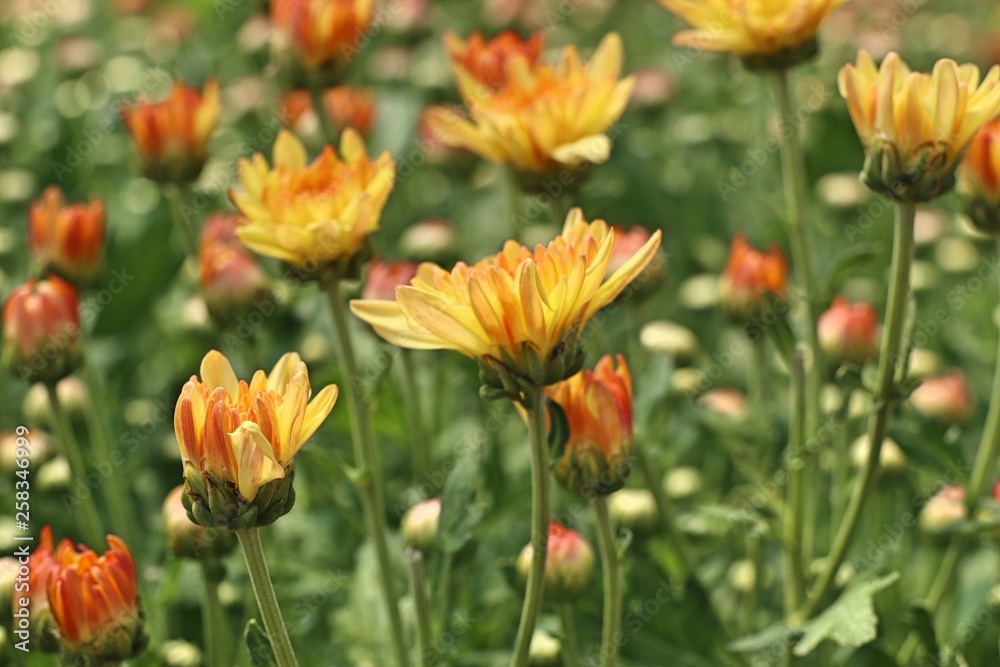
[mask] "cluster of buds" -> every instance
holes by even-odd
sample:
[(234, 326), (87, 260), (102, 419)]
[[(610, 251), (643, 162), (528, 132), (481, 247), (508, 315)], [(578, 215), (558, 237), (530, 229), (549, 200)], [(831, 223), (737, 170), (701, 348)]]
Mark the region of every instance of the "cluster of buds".
[[(554, 521), (550, 521), (545, 568), (545, 585), (546, 595), (557, 601), (571, 601), (589, 586), (593, 577), (595, 562), (594, 552), (585, 539), (577, 532)], [(527, 579), (535, 551), (529, 543), (521, 552), (516, 563), (517, 572), (522, 578)]]

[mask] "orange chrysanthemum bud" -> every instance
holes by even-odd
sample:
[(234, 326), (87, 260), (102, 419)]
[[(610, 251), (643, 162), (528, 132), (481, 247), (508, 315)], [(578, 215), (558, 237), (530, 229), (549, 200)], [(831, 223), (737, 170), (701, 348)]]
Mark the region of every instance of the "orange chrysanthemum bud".
[(961, 485), (952, 485), (943, 488), (936, 494), (928, 500), (921, 510), (919, 518), (919, 525), (925, 531), (933, 535), (942, 533), (962, 522), (968, 517), (967, 494), (966, 488)]
[(179, 557), (194, 559), (227, 554), (233, 548), (235, 541), (230, 531), (204, 527), (191, 521), (183, 500), (184, 486), (180, 485), (169, 493), (163, 503), (162, 512), (163, 528), (170, 552)]
[(868, 303), (850, 303), (843, 296), (838, 296), (827, 311), (820, 316), (818, 322), (818, 333), (820, 345), (829, 359), (861, 365), (876, 358), (878, 349), (878, 316), (874, 307)]
[(4, 368), (26, 380), (54, 383), (72, 373), (81, 361), (79, 302), (76, 290), (68, 283), (56, 276), (43, 280), (30, 279), (10, 293), (3, 310), (3, 333), (4, 345), (2, 360)]
[(948, 424), (962, 424), (970, 418), (975, 407), (975, 400), (970, 390), (966, 376), (962, 371), (955, 369), (944, 375), (926, 378), (913, 392), (910, 397), (910, 402), (920, 413)]
[[(578, 532), (550, 520), (545, 569), (545, 585), (546, 595), (558, 602), (568, 602), (573, 600), (591, 584), (593, 578), (595, 563), (594, 551)], [(516, 568), (520, 577), (527, 579), (534, 553), (530, 543), (521, 552), (516, 563)]]
[(742, 0), (659, 0), (660, 4), (683, 19), (695, 29), (676, 34), (673, 40), (675, 44), (706, 51), (732, 54), (742, 57), (750, 68), (786, 68), (810, 58), (816, 54), (818, 47), (816, 33), (823, 20), (846, 0), (770, 0), (766, 2), (749, 2)]
[[(324, 90), (322, 96), (324, 110), (334, 130), (341, 132), (351, 127), (364, 137), (371, 132), (375, 118), (375, 93), (369, 89), (346, 86), (338, 86)], [(320, 119), (316, 118), (310, 93), (304, 90), (297, 90), (289, 93), (282, 99), (282, 111), (285, 122), (289, 127), (298, 128), (307, 117), (311, 115), (311, 122), (314, 126)]]
[(464, 42), (455, 34), (450, 32), (445, 34), (444, 43), (453, 67), (460, 67), (470, 76), (487, 88), (498, 91), (508, 83), (508, 68), (514, 59), (516, 53), (530, 68), (537, 65), (544, 46), (544, 36), (542, 32), (535, 33), (526, 40), (513, 31), (505, 31), (491, 40), (486, 40), (482, 32), (476, 32)]
[(69, 664), (94, 665), (113, 664), (136, 657), (145, 649), (149, 639), (144, 632), (144, 615), (136, 581), (135, 566), (129, 549), (118, 537), (107, 535), (108, 550), (101, 557), (83, 545), (77, 551), (70, 540), (64, 538), (56, 551), (48, 584), (49, 604), (58, 629), (61, 651)]
[(148, 178), (161, 182), (187, 183), (196, 180), (206, 160), (209, 141), (218, 124), (220, 116), (220, 94), (217, 80), (209, 80), (202, 91), (175, 80), (169, 95), (165, 100), (154, 103), (142, 99), (133, 107), (121, 105), (121, 116), (131, 136), (144, 173)]
[(611, 139), (605, 134), (621, 115), (628, 104), (634, 82), (634, 77), (620, 78), (623, 56), (622, 41), (615, 32), (604, 38), (587, 64), (582, 63), (577, 48), (568, 46), (556, 66), (530, 61), (531, 47), (496, 51), (464, 48), (463, 53), (471, 52), (473, 58), (497, 59), (496, 70), (502, 71), (501, 85), (496, 88), (483, 84), (461, 61), (454, 61), (454, 75), (469, 118), (446, 107), (435, 107), (428, 112), (427, 120), (435, 135), (446, 144), (467, 149), (491, 161), (533, 174), (576, 168), (606, 161), (610, 155)]
[(891, 52), (877, 69), (869, 53), (861, 49), (856, 64), (845, 65), (839, 73), (838, 84), (841, 95), (846, 99), (851, 117), (866, 152), (866, 161), (860, 177), (870, 189), (895, 200), (916, 202), (930, 200), (951, 190), (955, 183), (955, 170), (964, 153), (978, 131), (1000, 111), (1000, 66), (994, 66), (983, 79), (976, 65), (960, 65), (946, 58), (937, 62), (932, 74), (913, 72), (897, 54)]
[(288, 353), (281, 358), (269, 375), (258, 369), (249, 383), (238, 380), (226, 356), (213, 349), (204, 358), (200, 368), (201, 379), (194, 375), (183, 387), (174, 415), (175, 434), (184, 464), (185, 490), (183, 501), (192, 521), (206, 527), (224, 527), (232, 530), (267, 525), (288, 512), (293, 504), (294, 455), (319, 427), (333, 408), (338, 392), (336, 385), (325, 386), (310, 402), (311, 389), (307, 368), (296, 353)]
[(585, 370), (558, 384), (548, 388), (547, 394), (564, 412), (568, 425), (568, 438), (560, 455), (554, 460), (553, 471), (556, 479), (564, 488), (589, 498), (595, 495), (607, 495), (621, 488), (630, 470), (630, 457), (633, 435), (632, 386), (629, 368), (621, 354), (614, 357), (607, 355), (600, 359), (594, 370)]
[(385, 262), (377, 258), (369, 264), (368, 271), (362, 293), (363, 299), (371, 299), (394, 300), (396, 287), (409, 284), (417, 274), (418, 266), (414, 263), (403, 261)]
[(102, 201), (93, 197), (89, 204), (65, 204), (61, 189), (55, 185), (47, 187), (41, 198), (32, 204), (29, 210), (28, 243), (33, 261), (42, 272), (56, 272), (74, 282), (85, 282), (94, 276), (99, 268), (105, 241), (105, 207)]
[(271, 24), (276, 34), (278, 50), (291, 52), (299, 63), (307, 70), (316, 70), (346, 63), (363, 47), (364, 33), (373, 16), (374, 0), (274, 0), (271, 4)]
[(216, 213), (204, 221), (199, 249), (200, 289), (210, 312), (217, 318), (227, 319), (248, 309), (253, 302), (267, 297), (269, 290), (267, 277), (256, 259), (249, 253), (236, 236), (238, 216), (228, 213)]
[(47, 652), (54, 652), (59, 649), (54, 637), (55, 623), (50, 608), (47, 590), (53, 566), (54, 545), (50, 526), (43, 526), (38, 545), (31, 553), (26, 563), (19, 564), (17, 573), (18, 583), (25, 583), (27, 588), (19, 587), (15, 588), (12, 602), (13, 622), (12, 629), (19, 640), (28, 640), (31, 647), (31, 638), (36, 638), (42, 651)]
[(958, 171), (958, 190), (963, 200), (965, 212), (978, 230), (986, 234), (1000, 235), (1000, 119), (994, 119), (983, 127), (975, 137)]
[(410, 285), (396, 288), (396, 301), (352, 300), (350, 309), (390, 343), (413, 349), (452, 349), (479, 361), (484, 396), (520, 399), (524, 391), (556, 383), (576, 373), (583, 363), (582, 329), (593, 315), (616, 298), (645, 268), (659, 248), (661, 234), (659, 230), (613, 275), (607, 267), (615, 242), (615, 235), (604, 221), (585, 222), (581, 210), (573, 209), (567, 217), (562, 234), (547, 246), (537, 245), (534, 251), (509, 240), (500, 253), (470, 266), (460, 262), (450, 272), (428, 262), (421, 265)]
[(758, 316), (770, 298), (784, 299), (786, 294), (789, 271), (786, 259), (778, 246), (772, 246), (766, 254), (757, 250), (749, 244), (745, 236), (739, 235), (734, 238), (726, 268), (720, 280), (720, 299), (724, 310), (729, 317), (738, 322), (745, 322)]
[(339, 158), (332, 147), (326, 146), (320, 156), (308, 165), (305, 147), (292, 133), (282, 130), (274, 146), (274, 167), (269, 166), (263, 155), (256, 154), (252, 160), (240, 159), (239, 170), (244, 192), (230, 192), (230, 197), (246, 219), (236, 233), (245, 246), (260, 254), (280, 259), (308, 272), (330, 269), (347, 274), (357, 273), (358, 263), (366, 258), (368, 236), (378, 228), (380, 215), (394, 183), (395, 163), (387, 150), (374, 161), (369, 158), (360, 135), (349, 128), (342, 134)]

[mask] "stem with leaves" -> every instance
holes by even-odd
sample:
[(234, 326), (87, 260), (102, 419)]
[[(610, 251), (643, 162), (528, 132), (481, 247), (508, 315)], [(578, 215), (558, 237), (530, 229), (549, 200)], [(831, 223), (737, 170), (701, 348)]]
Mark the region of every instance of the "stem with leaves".
[(257, 528), (234, 530), (240, 543), (248, 569), (249, 577), (276, 660), (279, 667), (294, 667), (298, 665), (291, 643), (276, 597)]

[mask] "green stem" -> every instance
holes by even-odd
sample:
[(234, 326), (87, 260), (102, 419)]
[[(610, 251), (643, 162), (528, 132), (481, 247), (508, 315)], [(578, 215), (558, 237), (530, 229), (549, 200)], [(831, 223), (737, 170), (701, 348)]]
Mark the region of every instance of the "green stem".
[(548, 543), (548, 534), (550, 515), (550, 499), (547, 433), (547, 416), (544, 387), (537, 387), (525, 396), (524, 405), (527, 414), (530, 437), (531, 453), (532, 503), (531, 542), (533, 553), (521, 615), (510, 665), (514, 667), (525, 667), (528, 662), (530, 644), (544, 592), (544, 574)]
[(203, 579), (202, 612), (203, 632), (208, 664), (215, 665), (228, 665), (228, 639), (230, 632), (218, 594), (221, 564), (214, 558), (203, 557), (200, 561)]
[(869, 452), (850, 496), (849, 503), (820, 576), (810, 593), (809, 598), (796, 615), (796, 619), (801, 621), (810, 618), (820, 610), (832, 588), (838, 571), (843, 561), (865, 509), (877, 472), (882, 443), (887, 431), (892, 407), (897, 366), (900, 360), (901, 345), (910, 290), (910, 272), (914, 251), (914, 223), (916, 204), (912, 202), (900, 202), (896, 204), (895, 227), (886, 318), (880, 349), (881, 353), (873, 401), (874, 411), (869, 420), (868, 438)]
[(325, 105), (323, 101), (323, 94), (324, 90), (323, 85), (315, 81), (310, 83), (309, 88), (310, 95), (314, 112), (318, 120), (323, 137), (322, 138), (324, 144), (335, 142), (337, 134), (326, 111)]
[(596, 496), (592, 502), (595, 512), (598, 542), (602, 565), (604, 600), (604, 609), (602, 629), (601, 667), (615, 667), (617, 663), (618, 637), (622, 613), (622, 600), (620, 566), (614, 531), (610, 517), (606, 496)]
[(400, 349), (399, 354), (401, 359), (403, 386), (403, 404), (410, 421), (412, 454), (415, 479), (422, 483), (431, 469), (431, 442), (425, 431), (423, 423), (423, 414), (421, 410), (420, 392), (412, 350)]
[(418, 549), (407, 548), (407, 557), (410, 567), (410, 580), (417, 623), (417, 631), (419, 662), (420, 667), (431, 667), (432, 663), (430, 650), (433, 644), (430, 615), (430, 611), (427, 593), (423, 560), (423, 554)]
[(170, 213), (175, 227), (179, 228), (190, 257), (197, 259), (199, 250), (199, 239), (200, 227), (197, 222), (189, 220), (183, 209), (184, 204), (189, 198), (190, 187), (184, 185), (175, 185), (164, 189), (163, 193), (170, 202)]
[[(124, 467), (125, 461), (123, 457), (118, 464), (113, 451), (111, 435), (110, 416), (106, 410), (100, 409), (107, 406), (99, 374), (94, 366), (88, 361), (84, 367), (84, 376), (89, 389), (90, 399), (86, 417), (92, 443), (95, 445), (97, 457), (113, 468)], [(121, 477), (129, 479), (125, 471), (114, 470), (107, 478), (104, 488), (104, 499), (112, 519), (114, 531), (118, 531), (127, 544), (138, 545), (131, 512), (132, 505), (128, 498), (128, 493), (122, 485)]]
[(783, 527), (783, 539), (785, 578), (785, 605), (786, 615), (790, 617), (798, 608), (804, 598), (805, 580), (805, 569), (803, 561), (802, 539), (803, 525), (803, 491), (804, 463), (802, 456), (804, 417), (804, 363), (801, 349), (797, 349), (793, 355), (792, 372), (792, 381), (788, 456), (786, 462), (788, 479), (786, 504), (787, 510)]
[[(831, 516), (842, 516), (845, 511), (847, 496), (845, 492), (847, 486), (850, 457), (850, 430), (848, 426), (849, 410), (852, 390), (845, 388), (842, 393), (841, 403), (834, 417), (835, 421), (834, 426), (837, 430), (833, 465), (830, 488), (830, 498)], [(831, 539), (835, 538), (836, 525), (831, 522)]]
[(747, 370), (749, 395), (751, 403), (761, 409), (765, 409), (766, 397), (767, 393), (765, 389), (766, 385), (767, 345), (766, 338), (762, 337), (750, 343), (752, 350)]
[(578, 641), (573, 614), (573, 609), (571, 604), (564, 602), (559, 604), (559, 613), (562, 631), (562, 655), (564, 667), (579, 667), (580, 663), (579, 655), (577, 649)]
[[(975, 517), (981, 498), (987, 487), (989, 477), (1000, 448), (1000, 336), (998, 336), (997, 351), (992, 389), (989, 403), (987, 419), (973, 466), (967, 491), (968, 517)], [(970, 540), (967, 535), (954, 535), (950, 543), (929, 590), (923, 605), (933, 614), (948, 591), (961, 557)], [(918, 638), (912, 631), (904, 643), (897, 657), (897, 663), (905, 665), (910, 659), (918, 646)], [(997, 239), (997, 256), (1000, 257), (1000, 239)]]
[(756, 629), (754, 619), (759, 599), (761, 576), (761, 541), (759, 533), (752, 531), (747, 538), (747, 558), (753, 566), (753, 580), (749, 589), (744, 595), (741, 619), (740, 635), (748, 635)]
[(247, 566), (250, 580), (277, 663), (279, 667), (293, 667), (298, 664), (284, 623), (271, 580), (257, 528), (234, 530), (241, 546)]
[[(804, 295), (803, 306), (808, 357), (806, 361), (806, 383), (805, 430), (806, 437), (813, 437), (818, 433), (821, 416), (820, 397), (823, 364), (822, 353), (818, 340), (816, 302), (812, 272), (813, 255), (804, 219), (807, 200), (805, 161), (797, 126), (792, 126), (788, 131), (782, 133), (781, 150), (783, 179), (788, 215), (788, 224), (794, 268)], [(782, 122), (794, 116), (792, 93), (787, 70), (783, 69), (776, 72), (776, 96)], [(805, 553), (812, 553), (813, 534), (816, 522), (807, 518), (804, 524), (803, 549)], [(809, 479), (814, 479), (815, 460), (809, 460), (804, 475)], [(816, 503), (810, 502), (810, 517), (815, 515)]]
[(451, 588), (454, 554), (450, 552), (443, 552), (441, 559), (438, 595), (438, 619), (439, 635), (444, 637), (450, 630), (452, 593)]
[(93, 548), (98, 548), (104, 543), (105, 533), (91, 492), (87, 482), (87, 469), (77, 440), (73, 432), (72, 424), (60, 400), (54, 383), (46, 383), (53, 417), (53, 422), (64, 453), (68, 461), (76, 488), (86, 488), (86, 494), (82, 498), (74, 496), (74, 509), (86, 539)]
[(408, 655), (404, 631), (398, 605), (398, 600), (388, 544), (382, 479), (369, 405), (359, 393), (355, 383), (358, 377), (357, 363), (349, 327), (349, 321), (338, 278), (332, 278), (327, 285), (327, 292), (335, 333), (335, 341), (343, 372), (342, 388), (347, 395), (351, 416), (355, 463), (358, 468), (356, 485), (360, 494), (367, 534), (373, 544), (379, 569), (382, 596), (390, 622), (390, 630), (397, 663), (402, 667), (407, 667)]

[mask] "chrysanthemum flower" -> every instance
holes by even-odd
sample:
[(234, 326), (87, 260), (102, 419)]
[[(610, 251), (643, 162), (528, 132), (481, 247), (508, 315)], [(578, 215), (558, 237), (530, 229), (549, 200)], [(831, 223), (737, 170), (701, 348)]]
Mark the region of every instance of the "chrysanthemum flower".
[[(52, 652), (58, 649), (52, 640), (50, 631), (54, 623), (48, 599), (48, 585), (53, 567), (54, 547), (51, 527), (47, 525), (42, 528), (38, 544), (30, 554), (27, 564), (27, 589), (13, 596), (13, 617), (18, 624), (20, 619), (24, 619), (33, 636), (38, 638), (42, 651)], [(22, 599), (27, 601), (27, 606), (21, 606)]]
[(1000, 119), (994, 119), (985, 125), (975, 137), (958, 171), (958, 190), (963, 200), (965, 211), (977, 229), (986, 234), (1000, 234)]
[(739, 235), (734, 238), (725, 270), (720, 280), (720, 299), (726, 313), (735, 320), (744, 321), (755, 317), (767, 303), (769, 298), (784, 298), (787, 290), (789, 271), (785, 256), (777, 246), (773, 246), (765, 253), (759, 251), (749, 244), (745, 236)]
[(575, 374), (582, 364), (581, 331), (590, 318), (613, 300), (644, 269), (659, 248), (661, 234), (658, 230), (619, 270), (610, 275), (607, 268), (615, 243), (614, 233), (602, 219), (587, 224), (579, 208), (569, 213), (562, 234), (546, 246), (537, 245), (534, 251), (509, 240), (500, 253), (470, 266), (460, 262), (450, 272), (430, 263), (422, 264), (410, 285), (396, 288), (396, 301), (352, 301), (351, 310), (390, 342), (403, 347), (421, 349), (452, 349), (479, 361), (485, 386), (518, 396), (525, 385), (537, 387), (552, 384)]
[(583, 64), (575, 46), (566, 47), (557, 66), (533, 62), (524, 48), (496, 52), (497, 62), (486, 68), (493, 76), (502, 71), (502, 83), (497, 89), (481, 82), (483, 67), (476, 73), (470, 72), (464, 60), (456, 59), (453, 68), (457, 84), (469, 114), (465, 116), (445, 107), (432, 108), (427, 117), (430, 127), (446, 144), (467, 149), (491, 161), (527, 172), (543, 172), (607, 161), (612, 141), (605, 134), (626, 108), (634, 82), (634, 77), (620, 78), (623, 50), (620, 37), (613, 32), (604, 38), (588, 64)]
[(294, 497), (291, 485), (294, 455), (319, 427), (333, 408), (339, 391), (335, 385), (326, 386), (310, 401), (311, 390), (307, 368), (296, 353), (283, 355), (269, 375), (258, 369), (249, 383), (239, 380), (225, 356), (213, 349), (204, 358), (200, 368), (201, 379), (194, 375), (183, 387), (174, 415), (175, 434), (184, 464), (186, 504), (193, 520), (202, 525), (234, 529), (265, 525), (272, 522), (290, 510)]
[[(118, 537), (107, 535), (109, 550), (100, 556), (81, 544), (77, 551), (68, 538), (61, 542), (56, 552), (48, 585), (49, 604), (58, 629), (61, 647), (65, 654), (74, 658), (71, 664), (115, 664), (135, 657), (146, 647), (147, 639), (143, 631), (143, 614), (137, 586), (135, 566), (129, 549)], [(78, 655), (94, 662), (76, 662)]]
[(629, 368), (622, 355), (601, 357), (594, 370), (585, 370), (562, 382), (547, 389), (547, 395), (561, 407), (567, 419), (569, 435), (561, 455), (555, 461), (553, 471), (558, 482), (567, 489), (588, 496), (610, 494), (623, 486), (630, 469), (629, 455), (631, 451), (633, 433), (632, 381)]
[(131, 136), (144, 172), (148, 178), (163, 182), (189, 182), (197, 178), (206, 160), (208, 143), (219, 122), (221, 108), (218, 82), (213, 79), (205, 83), (204, 92), (175, 80), (168, 98), (159, 102), (139, 101), (133, 108), (123, 104), (120, 110), (121, 116)]
[(869, 53), (861, 49), (856, 64), (849, 64), (841, 69), (838, 80), (840, 93), (847, 101), (851, 117), (866, 152), (866, 161), (861, 176), (867, 187), (894, 199), (904, 201), (926, 201), (945, 193), (954, 187), (957, 164), (978, 131), (1000, 112), (1000, 66), (994, 66), (984, 79), (975, 65), (959, 65), (948, 59), (938, 60), (931, 75), (911, 71), (897, 54), (891, 52), (877, 69)]
[(823, 20), (846, 0), (659, 0), (660, 4), (686, 21), (694, 29), (678, 33), (673, 40), (675, 44), (706, 51), (733, 54), (762, 65), (788, 66), (814, 55), (816, 51), (816, 33)]
[(375, 4), (374, 0), (274, 0), (271, 4), (271, 24), (278, 37), (279, 49), (290, 49), (306, 69), (314, 70), (349, 61), (361, 47), (365, 29), (371, 21)]
[(25, 380), (56, 382), (73, 372), (82, 360), (81, 335), (78, 294), (70, 284), (55, 276), (42, 280), (30, 279), (12, 291), (3, 307), (3, 352), (0, 361), (5, 369)]
[(374, 161), (369, 158), (360, 135), (350, 128), (342, 134), (339, 158), (332, 147), (326, 146), (318, 158), (308, 164), (305, 147), (292, 133), (282, 130), (275, 143), (273, 168), (259, 152), (251, 160), (243, 159), (239, 161), (239, 173), (245, 191), (241, 193), (231, 191), (229, 196), (247, 220), (236, 232), (242, 242), (257, 253), (280, 259), (302, 268), (313, 269), (328, 265), (350, 263), (362, 250), (368, 236), (378, 228), (380, 215), (394, 183), (395, 163), (387, 150)]
[(461, 69), (481, 84), (492, 90), (501, 90), (508, 82), (508, 65), (516, 54), (524, 58), (529, 67), (537, 66), (544, 44), (544, 34), (536, 32), (527, 39), (523, 39), (515, 31), (506, 31), (491, 40), (486, 40), (481, 32), (476, 32), (464, 42), (455, 34), (450, 32), (445, 34), (444, 43), (453, 67)]
[(105, 207), (100, 199), (94, 198), (87, 204), (78, 203), (66, 204), (59, 186), (49, 186), (38, 201), (33, 202), (29, 210), (28, 243), (34, 262), (44, 270), (53, 270), (72, 280), (86, 281), (94, 275), (99, 267), (105, 241)]

